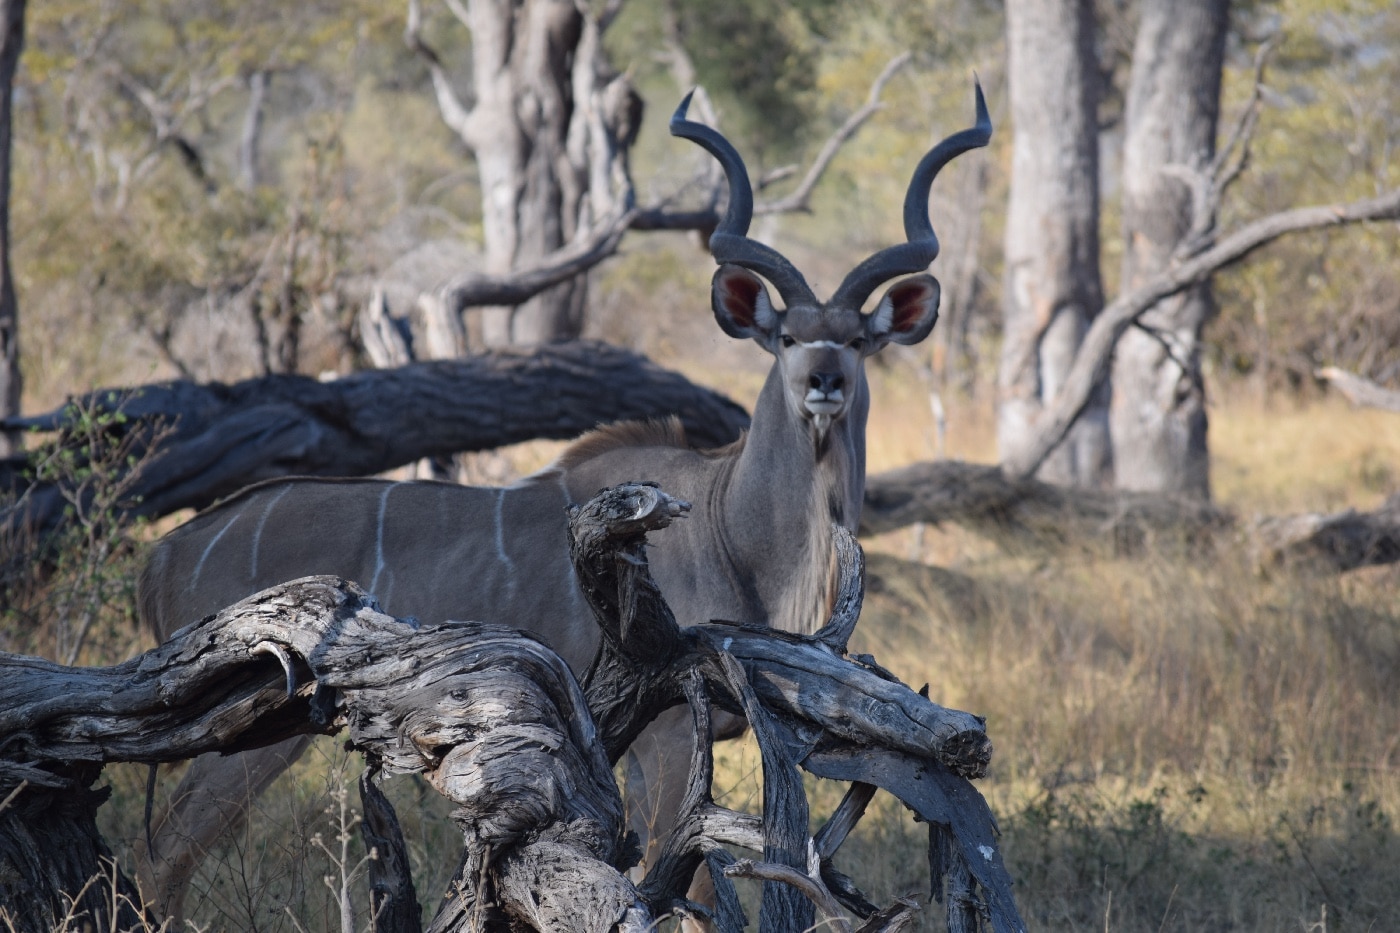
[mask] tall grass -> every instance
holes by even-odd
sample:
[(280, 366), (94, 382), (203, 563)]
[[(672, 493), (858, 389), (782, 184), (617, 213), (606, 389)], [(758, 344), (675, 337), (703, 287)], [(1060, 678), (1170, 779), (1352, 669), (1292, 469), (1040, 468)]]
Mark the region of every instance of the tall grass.
[[(1164, 549), (1127, 559), (1087, 546), (1065, 553), (1012, 557), (955, 528), (903, 532), (867, 542), (872, 583), (853, 649), (870, 652), (914, 687), (929, 682), (935, 701), (985, 715), (996, 749), (991, 775), (979, 785), (1000, 818), (1003, 850), (1023, 913), (1033, 929), (1116, 931), (1387, 930), (1400, 914), (1400, 844), (1393, 823), (1400, 801), (1400, 568), (1377, 568), (1337, 577), (1263, 573), (1230, 541), (1206, 557)], [(327, 739), (265, 796), (249, 825), (230, 837), (203, 872), (189, 901), (196, 930), (342, 930), (344, 881), (366, 924), (358, 838), (336, 841), (353, 827), (355, 800), (344, 796), (360, 764)], [(1240, 513), (1373, 503), (1391, 463), (1400, 463), (1400, 425), (1328, 404), (1317, 410), (1272, 412), (1245, 405), (1213, 413), (1213, 441), (1222, 503)], [(880, 798), (838, 860), (878, 900), (911, 893), (926, 899), (925, 831), (889, 798)], [(411, 778), (386, 783), (406, 828), (420, 899), (430, 916), (454, 868), (460, 838), (437, 795)], [(872, 471), (931, 455), (936, 436), (925, 384), (879, 372), (871, 448)], [(103, 809), (104, 830), (130, 871), (130, 847), (142, 832), (146, 770), (113, 768), (114, 799)], [(950, 421), (942, 442), (949, 455), (983, 459), (990, 450), (990, 404), (945, 398)], [(729, 806), (757, 808), (757, 751), (742, 741), (718, 751), (720, 790)], [(812, 780), (815, 820), (836, 804), (840, 787)], [(942, 929), (938, 907), (929, 905), (920, 928)], [(159, 796), (168, 796), (179, 773), (162, 769)]]

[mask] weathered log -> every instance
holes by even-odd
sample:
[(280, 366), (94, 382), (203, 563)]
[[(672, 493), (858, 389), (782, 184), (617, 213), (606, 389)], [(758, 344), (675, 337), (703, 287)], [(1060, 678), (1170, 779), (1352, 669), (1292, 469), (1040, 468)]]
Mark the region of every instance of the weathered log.
[(1032, 479), (1011, 479), (997, 466), (951, 461), (923, 462), (869, 477), (860, 531), (874, 535), (916, 523), (955, 524), (981, 534), (1012, 552), (1030, 549), (1054, 551), (1076, 544), (1098, 547), (1109, 545), (1117, 554), (1136, 554), (1152, 543), (1166, 543), (1191, 551), (1234, 546), (1242, 539), (1248, 540), (1256, 565), (1264, 568), (1284, 564), (1334, 573), (1400, 561), (1400, 493), (1371, 513), (1349, 509), (1336, 513), (1261, 517), (1247, 521), (1210, 503), (1151, 494), (1063, 487)]
[(1391, 496), (1375, 511), (1364, 513), (1350, 509), (1330, 514), (1307, 514), (1258, 519), (1251, 529), (1258, 564), (1265, 568), (1283, 565), (1337, 572), (1400, 561), (1400, 493)]
[[(834, 632), (848, 633), (852, 624), (844, 618), (861, 601), (851, 594), (863, 588), (860, 560), (842, 561), (845, 574), (836, 603), (840, 621), (811, 636), (725, 623), (681, 629), (648, 573), (644, 547), (646, 531), (665, 528), (689, 508), (650, 484), (630, 484), (605, 491), (572, 512), (572, 556), (585, 594), (604, 633), (603, 651), (584, 682), (605, 745), (615, 761), (641, 730), (634, 712), (658, 701), (638, 701), (636, 685), (672, 704), (683, 694), (678, 674), (693, 667), (703, 670), (711, 684), (725, 685), (727, 674), (714, 667), (717, 658), (728, 655), (740, 663), (766, 708), (784, 713), (794, 723), (821, 730), (834, 740), (872, 742), (932, 757), (965, 777), (983, 777), (992, 752), (982, 720), (970, 714), (941, 708), (879, 670), (844, 657), (844, 642), (834, 647), (828, 641)], [(847, 531), (838, 527), (833, 532), (846, 549), (859, 549)], [(731, 712), (742, 712), (740, 698), (731, 694), (725, 705)], [(612, 652), (626, 660), (620, 664), (605, 661)]]
[(1171, 498), (1161, 495), (1066, 487), (1032, 479), (1013, 479), (997, 466), (954, 461), (920, 462), (868, 478), (861, 527), (862, 533), (883, 533), (918, 522), (958, 524), (994, 540), (1005, 547), (1057, 549), (1077, 542), (1110, 543), (1121, 552), (1135, 552), (1154, 539), (1203, 544), (1234, 527), (1232, 515), (1206, 502)]
[[(144, 463), (130, 491), (129, 512), (153, 518), (186, 507), (202, 507), (257, 480), (289, 475), (371, 475), (427, 457), (490, 449), (536, 438), (567, 439), (609, 421), (678, 416), (696, 446), (718, 446), (734, 440), (749, 422), (742, 407), (630, 351), (599, 342), (577, 341), (546, 345), (527, 352), (502, 351), (460, 360), (420, 362), (396, 369), (363, 371), (325, 382), (302, 376), (276, 375), (231, 384), (176, 382), (95, 391), (51, 413), (0, 421), (0, 429), (63, 430), (83, 413), (121, 413), (125, 420), (107, 431), (141, 431), (141, 442), (132, 453), (139, 462), (150, 439), (159, 438), (159, 453)], [(28, 491), (18, 511), (2, 517), (11, 525), (20, 520), (40, 533), (62, 522), (65, 499), (52, 484), (31, 485), (29, 459), (17, 457), (0, 461), (0, 490)]]
[[(626, 862), (621, 799), (596, 739), (581, 692), (563, 663), (540, 643), (500, 624), (462, 623), (421, 628), (385, 615), (358, 587), (333, 578), (310, 578), (266, 591), (177, 634), (170, 642), (119, 666), (87, 669), (66, 668), (30, 658), (0, 655), (0, 734), (4, 739), (0, 786), (10, 791), (14, 774), (37, 775), (64, 796), (88, 787), (105, 761), (170, 762), (206, 751), (269, 744), (294, 733), (348, 730), (351, 743), (376, 755), (388, 771), (420, 773), (454, 802), (475, 859), (463, 898), (474, 898), (484, 858), (494, 855), (491, 896), (541, 929), (577, 930), (644, 929), (645, 907), (616, 866)], [(522, 896), (542, 873), (568, 880), (588, 896), (562, 903)], [(103, 866), (89, 858), (85, 864), (47, 868), (58, 893), (79, 891)], [(12, 899), (0, 904), (20, 916), (32, 902)], [(25, 808), (0, 814), (0, 819), (24, 820)], [(93, 919), (96, 929), (108, 929), (106, 917)], [(21, 805), (35, 792), (27, 788), (18, 795)], [(26, 823), (37, 838), (49, 830)]]
[[(720, 624), (680, 630), (646, 570), (645, 535), (684, 514), (680, 504), (652, 486), (634, 485), (606, 491), (572, 515), (574, 562), (603, 628), (606, 662), (593, 666), (582, 689), (561, 660), (540, 643), (500, 625), (470, 622), (423, 626), (386, 616), (358, 587), (333, 578), (311, 578), (275, 587), (179, 632), (166, 644), (120, 666), (76, 670), (28, 658), (0, 656), (0, 791), (40, 779), (50, 795), (87, 789), (107, 760), (168, 761), (207, 751), (268, 744), (298, 732), (348, 732), (349, 741), (389, 772), (417, 772), (455, 803), (466, 846), (456, 882), (429, 930), (644, 930), (661, 911), (679, 908), (710, 916), (723, 933), (740, 929), (743, 918), (726, 873), (733, 863), (723, 844), (762, 848), (763, 864), (805, 874), (802, 886), (765, 882), (760, 925), (770, 933), (805, 930), (813, 919), (812, 890), (825, 911), (836, 903), (871, 905), (829, 862), (861, 808), (847, 805), (820, 846), (807, 836), (808, 810), (797, 768), (887, 788), (954, 839), (937, 871), (968, 878), (966, 898), (978, 898), (996, 931), (1021, 931), (985, 802), (962, 776), (982, 773), (991, 748), (979, 718), (936, 707), (877, 668), (842, 656), (851, 621), (838, 616), (817, 639)], [(623, 832), (622, 805), (610, 768), (626, 739), (671, 703), (690, 702), (697, 726), (695, 765), (680, 828), (664, 841), (655, 873), (638, 890), (623, 874), (639, 854)], [(720, 809), (710, 799), (708, 700), (711, 696), (751, 722), (765, 763), (763, 819)], [(708, 863), (720, 898), (713, 912), (683, 900), (690, 876), (702, 861)], [(44, 867), (55, 895), (76, 891), (99, 869), (94, 855), (64, 872)], [(846, 613), (859, 604), (860, 561), (846, 556), (837, 605)], [(395, 849), (387, 803), (372, 795), (376, 839)], [(43, 833), (23, 805), (0, 815), (26, 832)], [(868, 929), (892, 929), (907, 910), (873, 915)], [(388, 869), (375, 891), (402, 894), (402, 882)], [(394, 929), (412, 929), (413, 918), (394, 913)], [(94, 929), (111, 929), (112, 919), (93, 914)], [(850, 710), (829, 702), (831, 697), (848, 697)], [(0, 889), (0, 907), (18, 908)], [(629, 676), (633, 687), (605, 687)]]
[[(844, 658), (844, 643), (830, 644), (834, 632), (849, 632), (849, 623), (839, 615), (860, 603), (850, 593), (862, 587), (860, 560), (838, 560), (842, 574), (835, 603), (838, 616), (814, 638), (726, 624), (679, 628), (646, 570), (646, 532), (662, 529), (685, 514), (686, 507), (652, 485), (632, 484), (605, 491), (571, 514), (573, 560), (583, 589), (604, 634), (599, 659), (584, 681), (603, 741), (618, 755), (635, 734), (632, 722), (638, 694), (610, 683), (627, 669), (657, 692), (651, 698), (672, 701), (687, 690), (683, 677), (701, 673), (711, 697), (750, 718), (763, 755), (765, 862), (801, 871), (809, 867), (793, 846), (792, 827), (807, 825), (806, 801), (796, 802), (791, 776), (797, 764), (815, 774), (884, 787), (957, 840), (942, 866), (967, 871), (982, 895), (967, 892), (963, 898), (983, 897), (993, 930), (1022, 930), (996, 844), (996, 828), (988, 807), (965, 777), (983, 775), (992, 750), (981, 719), (965, 713), (941, 709), (876, 667)], [(768, 884), (760, 923), (763, 929), (807, 929), (812, 910), (774, 892)], [(693, 850), (684, 868), (693, 871), (702, 852)], [(690, 802), (697, 812), (704, 809), (704, 797)], [(682, 854), (671, 850), (664, 855), (683, 862)], [(821, 870), (807, 873), (820, 885)], [(966, 912), (963, 900), (949, 908)]]

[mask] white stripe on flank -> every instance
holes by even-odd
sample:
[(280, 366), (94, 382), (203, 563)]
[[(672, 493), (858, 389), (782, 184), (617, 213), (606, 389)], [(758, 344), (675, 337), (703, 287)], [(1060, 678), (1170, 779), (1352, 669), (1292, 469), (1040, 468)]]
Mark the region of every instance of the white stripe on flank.
[[(564, 570), (565, 589), (569, 595), (570, 601), (573, 607), (573, 614), (576, 619), (584, 620), (585, 624), (592, 624), (592, 610), (584, 599), (568, 547), (561, 546), (558, 551), (562, 556), (565, 565)], [(559, 485), (566, 509), (573, 504), (563, 473), (559, 477)]]
[(236, 512), (218, 533), (209, 542), (192, 572), (189, 587), (190, 592), (195, 591), (204, 565), (214, 548), (240, 516), (241, 512)]
[(273, 497), (265, 507), (253, 535), (249, 576), (249, 580), (255, 580), (257, 575), (257, 567), (259, 558), (260, 540), (264, 527), (271, 512), (274, 507), (291, 487), (288, 483)]
[(496, 498), (494, 515), (495, 521), (495, 543), (498, 559), (505, 566), (507, 585), (509, 590), (513, 596), (516, 587), (515, 566), (505, 547), (505, 534), (503, 510), (506, 490), (502, 488), (496, 490)]
[(376, 567), (369, 588), (370, 595), (378, 595), (377, 590), (379, 579), (385, 567), (384, 544), (385, 519), (389, 494), (399, 483), (394, 483), (386, 487), (381, 497), (378, 515), (376, 538)]

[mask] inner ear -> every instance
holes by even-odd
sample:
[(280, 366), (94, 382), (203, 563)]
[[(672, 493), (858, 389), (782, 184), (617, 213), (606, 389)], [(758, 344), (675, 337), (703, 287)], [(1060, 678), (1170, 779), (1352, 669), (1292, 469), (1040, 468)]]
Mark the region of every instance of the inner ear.
[(928, 336), (937, 321), (941, 290), (938, 281), (931, 275), (919, 275), (897, 282), (889, 288), (867, 320), (867, 327), (871, 337), (879, 341), (891, 340), (906, 345), (918, 343)]
[(758, 276), (739, 266), (725, 263), (716, 271), (712, 283), (712, 307), (717, 321), (726, 334), (737, 339), (769, 337), (776, 329), (778, 317), (765, 286)]

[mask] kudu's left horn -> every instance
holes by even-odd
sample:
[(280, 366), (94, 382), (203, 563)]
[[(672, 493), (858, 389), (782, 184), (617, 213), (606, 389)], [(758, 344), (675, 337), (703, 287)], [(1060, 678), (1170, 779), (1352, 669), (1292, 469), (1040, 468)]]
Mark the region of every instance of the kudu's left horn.
[(847, 275), (831, 299), (830, 306), (859, 309), (879, 285), (900, 275), (923, 272), (939, 253), (939, 242), (931, 223), (928, 203), (932, 184), (939, 171), (955, 157), (969, 150), (986, 146), (992, 136), (992, 127), (980, 83), (975, 81), (976, 122), (974, 126), (947, 137), (927, 153), (916, 168), (907, 191), (903, 211), (905, 232), (908, 242), (885, 248), (863, 261)]

